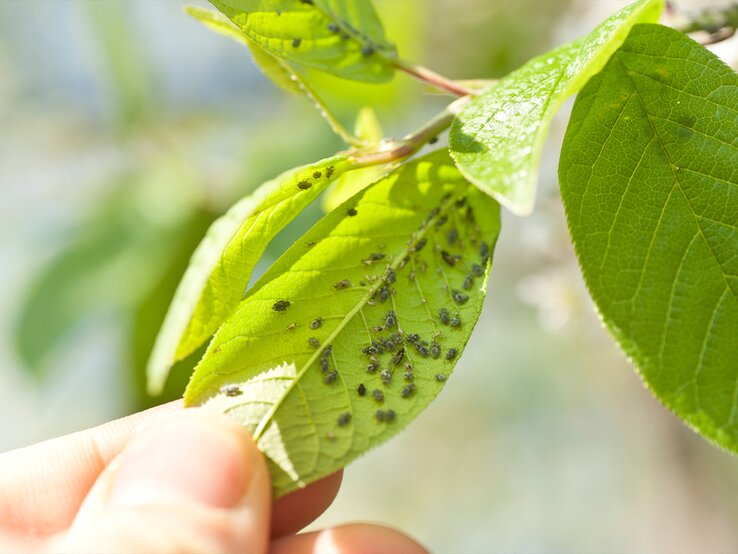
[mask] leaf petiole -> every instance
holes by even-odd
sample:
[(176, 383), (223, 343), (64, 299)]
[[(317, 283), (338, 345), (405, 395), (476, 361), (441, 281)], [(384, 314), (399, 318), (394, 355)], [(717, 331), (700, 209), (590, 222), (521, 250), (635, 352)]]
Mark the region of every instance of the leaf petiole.
[(465, 86), (459, 82), (451, 80), (427, 68), (399, 59), (393, 59), (392, 62), (395, 68), (408, 74), (421, 81), (438, 89), (451, 93), (452, 95), (460, 97), (477, 95), (478, 92)]

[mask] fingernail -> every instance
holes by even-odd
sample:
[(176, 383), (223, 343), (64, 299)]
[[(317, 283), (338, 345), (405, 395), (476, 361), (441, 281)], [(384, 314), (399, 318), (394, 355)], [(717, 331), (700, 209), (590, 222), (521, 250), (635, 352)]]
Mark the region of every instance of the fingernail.
[(253, 468), (260, 467), (254, 460), (255, 449), (244, 432), (226, 421), (195, 414), (183, 414), (148, 431), (133, 441), (120, 456), (108, 502), (115, 506), (135, 506), (183, 501), (192, 501), (214, 508), (231, 508), (236, 506), (245, 495), (252, 479)]

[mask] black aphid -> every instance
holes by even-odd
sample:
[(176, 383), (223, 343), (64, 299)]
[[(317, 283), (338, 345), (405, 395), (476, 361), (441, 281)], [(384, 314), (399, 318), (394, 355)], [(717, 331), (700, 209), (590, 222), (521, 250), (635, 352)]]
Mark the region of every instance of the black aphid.
[(334, 370), (330, 372), (326, 375), (325, 380), (324, 380), (326, 384), (332, 384), (336, 381), (338, 376), (338, 372)]
[(377, 410), (375, 413), (375, 417), (378, 422), (382, 422), (385, 421), (385, 412), (382, 410)]
[(429, 138), (428, 144), (432, 145), (433, 144), (437, 143), (439, 139), (437, 136), (435, 136), (430, 139)]
[(341, 290), (352, 287), (352, 285), (351, 281), (347, 279), (343, 279), (335, 284), (334, 287), (337, 290)]
[(440, 228), (441, 227), (448, 221), (448, 217), (445, 215), (439, 218), (436, 223), (436, 226)]
[(340, 36), (342, 40), (347, 40), (351, 37), (350, 36), (348, 33), (344, 32), (342, 32)]
[(388, 422), (394, 421), (396, 416), (395, 411), (390, 409), (385, 412), (385, 420)]
[(378, 355), (379, 354), (380, 355), (384, 353), (384, 347), (377, 341), (372, 341), (372, 345), (376, 350)]
[(328, 359), (326, 358), (322, 358), (320, 362), (321, 366), (321, 369), (323, 373), (327, 373), (329, 369), (329, 365), (330, 363)]
[(348, 424), (350, 422), (351, 418), (351, 414), (349, 412), (345, 412), (341, 414), (340, 414), (338, 418), (337, 419), (337, 425), (340, 426), (344, 426)]
[(391, 336), (392, 341), (397, 345), (402, 344), (403, 340), (403, 338), (400, 332), (394, 332)]
[(389, 299), (390, 295), (390, 289), (386, 287), (382, 287), (384, 288), (380, 289), (378, 299), (379, 297), (380, 302), (384, 302)]
[(483, 241), (480, 243), (480, 247), (479, 252), (481, 258), (486, 258), (489, 254), (489, 247), (487, 243)]
[(449, 245), (451, 245), (455, 244), (458, 238), (458, 231), (455, 229), (451, 229), (447, 234), (447, 240)]
[(410, 260), (410, 258), (409, 256), (405, 256), (401, 261), (398, 266), (398, 270), (402, 270), (407, 264)]
[(369, 255), (369, 259), (376, 261), (383, 260), (386, 256), (386, 254), (382, 253), (372, 253)]
[(330, 178), (334, 172), (334, 166), (330, 166), (326, 168), (326, 170), (325, 174), (326, 178)]
[(361, 281), (360, 279), (359, 284), (362, 287), (366, 287), (367, 285), (366, 281), (362, 280)]
[(471, 275), (467, 275), (462, 285), (462, 288), (466, 290), (470, 290), (473, 286), (473, 276)]
[(413, 251), (418, 252), (422, 250), (426, 245), (427, 243), (427, 238), (423, 238), (417, 242), (413, 247)]
[(229, 397), (233, 397), (238, 396), (242, 394), (240, 387), (236, 384), (228, 384), (221, 387), (219, 391)]
[(396, 281), (396, 274), (394, 269), (393, 268), (389, 268), (387, 272), (387, 281), (391, 284), (395, 283)]
[(393, 366), (397, 366), (401, 363), (403, 359), (405, 354), (405, 349), (401, 347), (393, 357), (391, 361), (391, 362)]
[(272, 309), (275, 311), (281, 312), (286, 310), (292, 304), (288, 301), (286, 300), (279, 300), (273, 304)]
[(332, 32), (334, 33), (338, 33), (340, 30), (339, 26), (335, 23), (332, 22), (327, 25), (327, 29)]
[(313, 0), (301, 0), (301, 3), (312, 5), (313, 4)]
[(429, 349), (425, 346), (419, 343), (415, 343), (415, 346), (414, 344), (416, 350), (421, 356), (425, 358), (429, 356), (431, 354), (430, 353)]
[(447, 376), (445, 374), (439, 373), (440, 374), (436, 374), (435, 377), (436, 381), (440, 382), (444, 382), (447, 380)]
[(456, 328), (461, 326), (461, 321), (459, 317), (452, 317), (449, 322), (449, 326), (452, 327)]
[(367, 56), (371, 56), (374, 52), (374, 48), (371, 46), (366, 46), (362, 47), (361, 50), (362, 55)]
[(375, 400), (379, 402), (383, 402), (384, 400), (384, 394), (382, 390), (378, 389), (375, 389), (372, 391), (372, 395)]
[(309, 345), (316, 349), (320, 347), (320, 341), (315, 337), (310, 337), (306, 340), (308, 340)]
[(411, 371), (405, 371), (403, 375), (403, 376), (405, 380), (406, 381), (410, 382), (414, 380), (414, 373)]
[(322, 172), (318, 171), (314, 171), (316, 172), (313, 172), (313, 178), (318, 179), (322, 177)]
[(461, 255), (453, 255), (446, 251), (442, 249), (441, 254), (445, 262), (450, 266), (455, 266), (461, 259)]
[(441, 308), (438, 313), (441, 323), (448, 325), (450, 321), (450, 316), (449, 311), (445, 308)]
[(331, 356), (332, 352), (332, 345), (327, 345), (329, 346), (326, 346), (322, 353), (322, 357), (325, 359), (329, 358)]
[(306, 243), (306, 247), (309, 248), (313, 248), (317, 243), (315, 241), (311, 241), (311, 242)]
[(355, 208), (349, 208), (347, 211), (347, 215), (351, 217), (352, 217), (356, 216), (358, 212), (357, 211)]
[(367, 365), (366, 369), (367, 373), (375, 373), (381, 366), (379, 362), (377, 361), (372, 361)]
[(412, 333), (412, 334), (407, 335), (406, 340), (411, 343), (415, 343), (419, 341), (420, 340), (420, 336), (416, 333)]
[(299, 189), (304, 190), (310, 189), (312, 187), (312, 183), (311, 183), (307, 180), (303, 180), (297, 183), (297, 185)]
[(433, 341), (430, 345), (430, 353), (432, 358), (436, 359), (440, 357), (441, 351), (440, 345), (437, 342)]
[(366, 386), (362, 383), (358, 385), (357, 389), (357, 393), (362, 397), (366, 395), (366, 390), (367, 392)]
[(397, 323), (397, 318), (395, 313), (393, 310), (389, 310), (386, 315), (385, 320), (385, 327), (389, 329), (394, 328)]
[(366, 354), (367, 355), (375, 355), (379, 353), (377, 349), (372, 345), (369, 345), (369, 346), (362, 348), (362, 353)]
[(302, 39), (300, 38), (294, 38), (292, 42), (292, 47), (297, 48), (300, 46)]
[(401, 392), (401, 397), (406, 398), (410, 396), (415, 392), (416, 388), (415, 384), (414, 383), (410, 383), (404, 386)]
[(450, 361), (451, 360), (452, 360), (457, 356), (458, 352), (459, 351), (455, 348), (449, 348), (446, 354), (446, 359)]
[(462, 293), (458, 290), (453, 288), (452, 293), (452, 297), (454, 301), (458, 304), (462, 305), (466, 303), (469, 299), (469, 296)]
[(381, 379), (383, 383), (383, 384), (388, 385), (391, 383), (392, 377), (392, 373), (388, 370), (382, 370), (380, 374)]
[(394, 352), (396, 348), (396, 344), (394, 342), (391, 338), (381, 338), (380, 341), (383, 347), (389, 352)]
[(311, 329), (315, 330), (321, 327), (322, 325), (322, 317), (316, 317), (310, 324)]
[(437, 207), (432, 210), (426, 218), (423, 225), (427, 225), (434, 218), (440, 213), (440, 209), (441, 208)]
[(474, 276), (478, 277), (482, 277), (484, 274), (484, 269), (481, 265), (477, 264), (473, 264), (471, 267), (471, 271)]

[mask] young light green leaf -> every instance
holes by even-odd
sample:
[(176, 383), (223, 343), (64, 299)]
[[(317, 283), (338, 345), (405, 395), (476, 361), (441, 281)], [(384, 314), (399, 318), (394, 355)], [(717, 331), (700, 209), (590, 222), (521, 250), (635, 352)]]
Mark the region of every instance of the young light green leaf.
[[(370, 165), (370, 166), (345, 173), (324, 193), (323, 206), (324, 210), (328, 212), (334, 209), (364, 188), (377, 180), (386, 171), (387, 165)], [(373, 109), (369, 107), (363, 107), (358, 114), (354, 132), (357, 139), (368, 148), (377, 147), (384, 137), (381, 126)]]
[(254, 42), (277, 57), (303, 66), (311, 67), (347, 79), (368, 82), (386, 82), (392, 78), (394, 71), (392, 61), (396, 56), (395, 47), (386, 40), (381, 23), (369, 0), (319, 0), (307, 2), (300, 2), (293, 0), (209, 0), (213, 5), (225, 15)]
[(450, 151), (460, 170), (471, 182), (516, 214), (529, 215), (534, 205), (541, 149), (552, 117), (566, 98), (580, 90), (588, 80), (602, 68), (613, 53), (622, 44), (633, 25), (640, 22), (656, 21), (663, 7), (663, 0), (639, 0), (628, 6), (604, 22), (589, 35), (535, 58), (474, 99), (457, 117), (450, 129), (449, 140)]
[(679, 32), (656, 25), (638, 25), (604, 70), (579, 94), (565, 140), (559, 170), (562, 194), (574, 243), (586, 282), (607, 327), (630, 357), (653, 394), (693, 428), (723, 447), (738, 453), (738, 229), (738, 76), (715, 56)]
[(178, 288), (154, 347), (147, 369), (150, 393), (155, 394), (161, 390), (172, 364), (188, 355), (204, 342), (208, 340), (243, 298), (252, 270), (273, 237), (281, 230), (343, 172), (353, 168), (354, 164), (348, 156), (340, 154), (316, 163), (293, 169), (262, 185), (252, 194), (244, 198), (213, 224), (193, 255), (191, 262)]
[(478, 319), (485, 293), (491, 255), (499, 230), (499, 205), (463, 179), (445, 152), (438, 152), (401, 166), (330, 213), (285, 253), (251, 290), (238, 309), (215, 335), (185, 394), (186, 406), (202, 405), (228, 414), (251, 431), (270, 465), (275, 497), (329, 474), (398, 432), (436, 396), (449, 376)]

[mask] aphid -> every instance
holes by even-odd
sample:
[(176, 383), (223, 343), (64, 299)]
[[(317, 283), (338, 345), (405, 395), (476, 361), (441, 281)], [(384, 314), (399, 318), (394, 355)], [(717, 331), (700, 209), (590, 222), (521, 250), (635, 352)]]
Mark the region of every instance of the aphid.
[[(456, 205), (458, 207), (463, 207), (465, 204), (467, 199), (465, 198), (467, 197), (462, 197), (458, 199), (457, 198)], [(472, 209), (470, 208), (469, 208), (470, 210)]]
[(416, 387), (414, 383), (410, 383), (403, 387), (403, 388), (401, 392), (401, 397), (406, 398), (410, 396), (415, 392), (416, 388)]
[(462, 285), (462, 288), (466, 290), (470, 290), (473, 286), (473, 276), (471, 275), (467, 275)]
[(389, 329), (394, 328), (397, 323), (397, 318), (395, 312), (391, 310), (387, 312), (385, 319), (385, 327)]
[(362, 353), (366, 354), (367, 355), (375, 355), (379, 353), (377, 349), (372, 345), (370, 345), (363, 348), (362, 349)]
[(458, 304), (462, 305), (466, 303), (469, 299), (469, 296), (462, 293), (456, 289), (452, 289), (452, 297), (454, 301)]
[(395, 411), (390, 409), (385, 412), (385, 420), (388, 422), (394, 421), (396, 416)]
[(436, 381), (440, 382), (444, 382), (447, 380), (447, 376), (445, 374), (439, 373), (440, 374), (436, 374), (435, 377)]
[(367, 285), (366, 281), (362, 280), (361, 281), (360, 279), (359, 284), (362, 287), (366, 287)]
[(307, 190), (311, 188), (312, 187), (312, 183), (311, 183), (307, 180), (303, 180), (297, 183), (297, 185), (299, 189), (303, 190)]
[(342, 32), (340, 36), (342, 40), (347, 40), (351, 37), (350, 36), (348, 33), (344, 32)]
[(403, 340), (402, 334), (399, 332), (394, 332), (390, 337), (393, 342), (397, 345), (402, 344)]
[(406, 381), (410, 382), (414, 380), (414, 373), (411, 371), (405, 371), (403, 375), (403, 376), (405, 380)]
[(438, 313), (441, 323), (448, 325), (450, 321), (450, 316), (449, 311), (445, 308), (441, 308)]
[(293, 323), (288, 324), (286, 328), (288, 329), (286, 330), (293, 330), (295, 329), (297, 325), (296, 322), (291, 322)]
[(351, 414), (349, 412), (345, 412), (341, 414), (340, 414), (337, 420), (337, 425), (340, 426), (344, 426), (348, 424), (350, 422), (351, 418)]
[(384, 348), (380, 343), (376, 341), (372, 341), (372, 345), (380, 356), (382, 354), (384, 353)]
[(334, 33), (338, 33), (340, 30), (339, 26), (335, 23), (332, 22), (327, 25), (327, 29), (332, 32)]
[(379, 298), (380, 302), (385, 302), (390, 296), (390, 291), (387, 287), (383, 287), (379, 292)]
[(447, 234), (447, 240), (449, 245), (451, 245), (455, 244), (458, 238), (458, 231), (455, 229), (451, 229)]
[(391, 361), (392, 365), (395, 366), (399, 365), (402, 361), (404, 357), (405, 353), (405, 349), (401, 347), (393, 357)]
[(441, 253), (441, 254), (444, 260), (448, 265), (453, 267), (454, 266), (461, 260), (461, 256), (459, 255), (453, 255), (448, 252), (444, 250)]
[(398, 270), (402, 270), (407, 264), (410, 260), (410, 258), (409, 256), (405, 256), (401, 261), (398, 266)]
[(332, 345), (327, 345), (323, 351), (322, 353), (322, 357), (325, 359), (329, 358), (331, 356), (332, 352)]
[(357, 390), (358, 395), (363, 397), (364, 396), (366, 395), (366, 386), (362, 383), (358, 385)]
[(424, 222), (424, 225), (426, 225), (434, 218), (440, 213), (440, 209), (441, 208), (437, 207), (432, 210), (426, 218)]
[(416, 275), (415, 271), (411, 271), (408, 276), (408, 278), (410, 281), (414, 281), (416, 277)]
[(381, 338), (380, 341), (382, 345), (385, 349), (386, 350), (390, 352), (394, 352), (396, 348), (396, 344), (390, 339), (392, 338)]
[(320, 347), (320, 341), (315, 337), (310, 337), (306, 340), (308, 340), (309, 345), (316, 349)]
[(419, 334), (415, 333), (412, 333), (407, 336), (406, 340), (411, 343), (415, 343), (419, 341), (421, 339), (420, 338)]
[(302, 38), (294, 38), (292, 42), (292, 46), (293, 48), (297, 48), (300, 46)]
[(424, 358), (428, 357), (430, 354), (429, 349), (425, 346), (421, 344), (417, 343), (416, 342), (415, 347), (417, 352)]
[(385, 412), (382, 410), (377, 410), (375, 413), (375, 417), (378, 422), (382, 422), (385, 421)]
[(461, 321), (458, 317), (454, 317), (450, 319), (449, 324), (450, 327), (456, 328), (461, 326)]
[(330, 166), (326, 168), (326, 170), (325, 174), (326, 178), (330, 178), (334, 172), (334, 166)]
[(435, 136), (430, 139), (429, 138), (428, 144), (432, 145), (433, 144), (437, 143), (439, 139), (437, 138), (439, 137)]
[(313, 174), (313, 178), (317, 179), (321, 178), (322, 174), (320, 171), (315, 171)]
[(471, 271), (474, 276), (478, 277), (482, 277), (484, 274), (484, 269), (481, 265), (477, 264), (473, 264), (471, 267)]
[(449, 348), (446, 354), (446, 360), (452, 361), (457, 355), (459, 351), (455, 348)]
[(306, 242), (306, 247), (309, 248), (313, 248), (316, 244), (316, 242), (312, 241), (307, 243)]
[(347, 215), (351, 217), (352, 217), (356, 216), (358, 212), (357, 211), (355, 208), (349, 208), (347, 211)]
[(338, 376), (338, 372), (334, 370), (328, 373), (325, 378), (325, 383), (328, 384), (332, 384), (336, 381)]
[(329, 369), (329, 363), (330, 365), (329, 359), (325, 358), (322, 358), (320, 362), (321, 366), (321, 369), (323, 373), (327, 373)]
[(375, 389), (372, 391), (372, 395), (375, 400), (379, 402), (383, 402), (384, 400), (384, 394), (382, 390), (378, 389)]
[(440, 228), (441, 227), (448, 221), (448, 217), (445, 215), (439, 218), (436, 223), (436, 226)]
[(313, 4), (313, 0), (301, 0), (302, 3), (311, 5)]
[(433, 341), (430, 346), (430, 351), (431, 357), (435, 359), (439, 358), (441, 351), (440, 345), (437, 342)]
[(374, 48), (368, 45), (363, 47), (362, 46), (361, 51), (362, 55), (367, 56), (371, 56), (374, 52)]
[(236, 384), (228, 384), (220, 387), (220, 393), (224, 394), (229, 397), (233, 397), (238, 396), (242, 394), (240, 387)]
[(285, 300), (280, 300), (276, 302), (275, 302), (272, 307), (273, 310), (279, 312), (285, 311), (291, 304), (289, 301)]
[(337, 290), (341, 290), (352, 287), (352, 285), (351, 281), (347, 279), (343, 279), (335, 284), (334, 287)]
[(389, 268), (387, 272), (387, 281), (391, 284), (395, 283), (396, 281), (396, 274), (394, 269), (393, 268)]
[(372, 361), (367, 365), (366, 369), (367, 373), (375, 373), (381, 366), (378, 361)]
[(392, 377), (392, 373), (388, 370), (383, 370), (380, 374), (381, 379), (383, 383), (383, 384), (388, 385), (391, 383)]
[(315, 330), (321, 327), (322, 325), (322, 321), (323, 321), (322, 317), (316, 317), (310, 324), (311, 329)]
[(479, 252), (481, 258), (486, 258), (489, 254), (489, 247), (487, 243), (483, 241), (480, 243), (480, 247)]
[(425, 247), (427, 243), (427, 238), (423, 238), (417, 242), (414, 246), (412, 250), (415, 252), (419, 252)]
[(213, 354), (215, 354), (219, 353), (221, 349), (220, 350), (220, 346), (219, 346), (212, 350)]
[(369, 257), (370, 259), (374, 261), (378, 261), (384, 259), (387, 255), (383, 253), (371, 253)]

